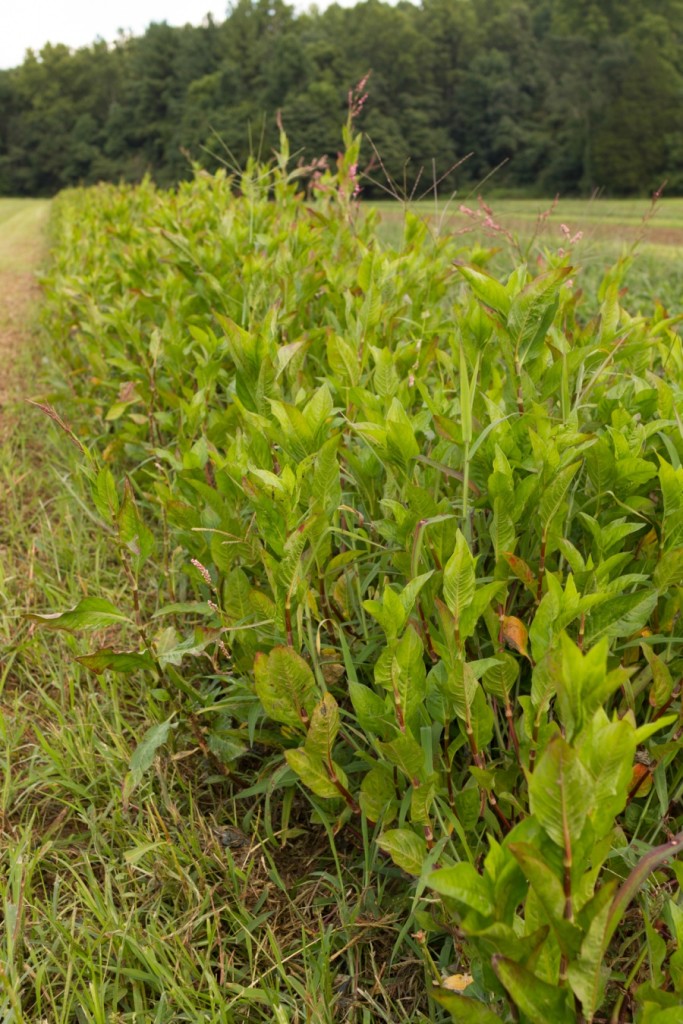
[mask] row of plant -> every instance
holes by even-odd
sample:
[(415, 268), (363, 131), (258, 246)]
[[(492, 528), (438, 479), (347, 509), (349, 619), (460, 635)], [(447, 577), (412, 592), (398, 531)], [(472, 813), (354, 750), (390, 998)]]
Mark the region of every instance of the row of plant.
[(649, 316), (629, 314), (623, 288), (628, 260), (607, 268), (597, 295), (582, 294), (582, 270), (570, 248), (547, 250), (501, 274), (488, 272), (493, 250), (469, 247), (407, 214), (400, 246), (383, 245), (372, 213), (360, 213), (354, 198), (359, 140), (348, 123), (337, 173), (317, 174), (307, 193), (289, 170), (286, 138), (270, 165), (250, 164), (239, 180), (202, 173), (173, 192), (105, 186), (63, 194), (57, 202), (45, 318), (66, 375), (45, 409), (80, 449), (98, 518), (126, 575), (129, 590), (118, 606), (91, 594), (73, 609), (52, 609), (34, 617), (50, 628), (106, 630), (107, 642), (79, 658), (93, 672), (140, 673), (160, 715), (136, 753), (121, 798), (128, 801), (161, 747), (191, 736), (251, 794), (278, 792), (285, 829), (300, 787), (308, 794), (311, 820), (381, 848), (403, 872), (397, 884), (415, 894), (408, 927), (419, 935), (427, 965), (463, 962), (466, 992), (445, 988), (434, 965), (434, 997), (460, 1022), (637, 1020), (650, 1024), (678, 1021), (683, 1003), (683, 919), (676, 854), (681, 833), (681, 599), (683, 583), (683, 434), (680, 417), (683, 349), (674, 318), (658, 305)]

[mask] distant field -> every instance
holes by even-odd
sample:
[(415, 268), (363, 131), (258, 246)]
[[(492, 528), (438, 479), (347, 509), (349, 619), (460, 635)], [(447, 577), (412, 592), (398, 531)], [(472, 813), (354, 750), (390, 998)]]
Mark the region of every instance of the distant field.
[[(657, 203), (653, 216), (650, 202), (645, 199), (618, 200), (597, 198), (593, 199), (561, 199), (550, 215), (539, 223), (539, 217), (552, 207), (552, 199), (542, 200), (503, 199), (489, 200), (495, 221), (520, 239), (528, 238), (536, 229), (544, 241), (557, 240), (558, 245), (562, 244), (562, 224), (566, 224), (572, 234), (582, 230), (584, 243), (594, 241), (631, 245), (638, 242), (647, 247), (666, 250), (683, 245), (683, 198), (664, 199)], [(453, 230), (475, 229), (471, 234), (484, 235), (483, 224), (477, 229), (477, 222), (460, 210), (461, 204), (476, 212), (479, 208), (476, 196), (470, 198), (458, 197), (448, 202), (441, 201), (436, 205), (427, 199), (413, 204), (411, 208), (428, 215), (433, 222)], [(368, 204), (379, 209), (387, 229), (398, 228), (402, 215), (402, 204), (389, 201)], [(488, 231), (489, 237), (495, 237), (495, 232)]]
[[(562, 225), (568, 229), (571, 238), (581, 232), (581, 239), (574, 244), (572, 262), (578, 261), (581, 268), (580, 287), (595, 297), (606, 266), (625, 254), (635, 257), (624, 278), (630, 310), (649, 314), (658, 301), (672, 313), (681, 310), (681, 271), (678, 260), (683, 256), (683, 198), (660, 200), (654, 210), (647, 199), (607, 200), (562, 199), (547, 217), (541, 216), (552, 207), (552, 200), (490, 199), (493, 220), (502, 230), (487, 228), (476, 197), (460, 197), (437, 205), (427, 200), (411, 204), (411, 209), (428, 217), (434, 232), (461, 233), (464, 259), (468, 259), (466, 247), (478, 244), (499, 250), (491, 265), (494, 273), (508, 273), (520, 258), (529, 261), (546, 249), (556, 250), (568, 244)], [(381, 217), (379, 235), (390, 244), (399, 245), (402, 233), (403, 204), (386, 201), (366, 204), (379, 209)], [(475, 213), (475, 218), (460, 211), (461, 203)]]

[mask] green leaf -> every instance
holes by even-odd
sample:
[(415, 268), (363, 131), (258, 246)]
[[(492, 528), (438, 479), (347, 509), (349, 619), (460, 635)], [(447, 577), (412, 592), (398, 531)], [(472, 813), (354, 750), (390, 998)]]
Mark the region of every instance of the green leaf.
[(614, 453), (606, 437), (599, 437), (595, 443), (586, 451), (585, 460), (588, 477), (596, 493), (601, 496), (613, 489), (616, 474)]
[(600, 839), (609, 833), (617, 816), (625, 808), (631, 783), (633, 762), (636, 749), (636, 730), (628, 717), (611, 722), (601, 708), (578, 739), (577, 748), (583, 764), (592, 775), (594, 799), (590, 815), (596, 839)]
[(486, 918), (495, 919), (496, 907), (489, 879), (480, 875), (472, 865), (466, 862), (461, 862), (452, 866), (439, 869), (430, 874), (428, 880), (430, 887), (442, 895), (452, 899), (469, 909)]
[(148, 729), (132, 754), (129, 766), (130, 771), (140, 775), (145, 773), (152, 765), (158, 750), (166, 743), (171, 728), (172, 718)]
[(593, 645), (603, 635), (610, 638), (628, 636), (640, 631), (648, 621), (658, 601), (658, 594), (654, 591), (640, 591), (608, 599), (589, 613), (586, 619), (585, 636), (587, 644)]
[(649, 703), (656, 709), (665, 705), (672, 693), (674, 685), (674, 681), (666, 664), (661, 657), (655, 654), (649, 644), (644, 643), (641, 648), (651, 669), (652, 675), (652, 684), (649, 694)]
[(413, 609), (416, 600), (423, 587), (433, 574), (433, 569), (412, 579), (406, 585), (399, 595), (403, 606), (406, 617), (410, 615)]
[(125, 547), (132, 557), (133, 565), (138, 573), (155, 548), (154, 538), (149, 528), (141, 521), (130, 482), (125, 480), (123, 500), (117, 516), (117, 523), (120, 543)]
[(450, 699), (457, 716), (464, 721), (470, 720), (470, 710), (473, 704), (479, 685), (477, 677), (470, 663), (457, 659), (447, 671), (445, 681), (444, 692)]
[(591, 921), (577, 957), (569, 963), (567, 974), (571, 988), (581, 1003), (583, 1012), (587, 1020), (592, 1020), (596, 1011), (601, 1004), (605, 983), (609, 974), (604, 964), (606, 928), (610, 910), (610, 901), (605, 901)]
[(561, 606), (561, 592), (558, 584), (554, 586), (553, 576), (546, 576), (548, 583), (548, 589), (537, 609), (529, 631), (529, 637), (534, 661), (539, 664), (555, 645), (558, 631), (558, 622)]
[(656, 732), (669, 727), (677, 718), (677, 714), (670, 714), (659, 718), (655, 720), (644, 724), (638, 727), (635, 732), (636, 744), (642, 744)]
[(565, 918), (565, 895), (562, 883), (547, 863), (529, 843), (510, 843), (507, 847), (517, 860), (545, 912), (557, 938), (558, 943), (564, 955), (571, 957), (578, 951), (582, 937), (580, 929)]
[(418, 877), (422, 872), (422, 868), (427, 855), (427, 845), (425, 839), (419, 836), (411, 830), (399, 828), (386, 831), (381, 834), (377, 840), (377, 845), (384, 851), (389, 854), (394, 862), (403, 870)]
[(129, 674), (136, 671), (154, 671), (155, 667), (154, 661), (149, 653), (123, 652), (118, 653), (109, 648), (104, 648), (90, 654), (75, 659), (98, 676), (108, 669), (121, 674)]
[(393, 398), (386, 416), (386, 439), (388, 456), (392, 462), (405, 470), (409, 468), (410, 461), (420, 455), (420, 448), (415, 438), (412, 425), (401, 403), (397, 398)]
[(593, 805), (593, 789), (590, 776), (582, 764), (575, 750), (561, 736), (556, 735), (548, 743), (529, 781), (529, 795), (531, 811), (548, 835), (560, 848), (564, 849), (566, 840), (573, 843), (580, 836), (587, 816)]
[(314, 391), (303, 411), (303, 417), (314, 439), (319, 437), (333, 410), (333, 400), (327, 383), (323, 383), (319, 388)]
[(456, 264), (456, 268), (469, 285), (473, 293), (484, 305), (500, 315), (502, 319), (506, 319), (510, 308), (510, 299), (504, 287), (493, 277), (477, 267), (460, 264)]
[(659, 1010), (652, 1016), (647, 1018), (647, 1024), (680, 1024), (681, 1014), (681, 1000), (679, 1000), (679, 1005), (675, 1007)]
[(562, 469), (553, 477), (552, 481), (543, 491), (538, 511), (539, 518), (544, 532), (548, 530), (550, 523), (560, 509), (572, 481), (581, 466), (581, 462), (576, 462)]
[(573, 270), (569, 267), (562, 267), (536, 277), (512, 300), (507, 322), (507, 328), (512, 343), (518, 353), (520, 362), (524, 363), (527, 358), (535, 358), (553, 320), (559, 304), (559, 290), (563, 281)]
[(471, 604), (475, 593), (475, 562), (462, 532), (458, 530), (456, 534), (456, 542), (454, 550), (444, 569), (443, 593), (447, 606), (457, 622), (466, 608)]
[(111, 602), (102, 598), (85, 598), (72, 609), (64, 612), (48, 613), (29, 613), (26, 617), (50, 629), (60, 629), (71, 631), (86, 629), (98, 629), (113, 625), (131, 623), (129, 617), (120, 612)]
[(373, 347), (372, 352), (376, 367), (373, 376), (374, 389), (380, 397), (392, 397), (396, 392), (400, 383), (392, 352), (389, 348), (377, 348)]
[(413, 786), (411, 797), (410, 819), (412, 823), (427, 826), (431, 824), (431, 811), (436, 795), (437, 788), (436, 784), (437, 774), (432, 772), (427, 779), (427, 781), (418, 786)]
[(395, 640), (402, 631), (408, 616), (404, 602), (388, 583), (384, 588), (381, 601), (373, 599), (363, 601), (363, 608), (379, 622), (389, 641)]
[(488, 669), (484, 674), (482, 681), (486, 692), (499, 700), (506, 701), (519, 676), (520, 668), (519, 664), (513, 656), (505, 652), (501, 652), (497, 657), (497, 664)]
[(426, 692), (426, 671), (424, 663), (424, 651), (421, 638), (410, 624), (404, 635), (396, 646), (395, 653), (391, 661), (390, 674), (390, 683), (404, 719), (404, 723), (413, 734), (418, 735), (423, 716), (423, 709)]
[(360, 726), (367, 732), (381, 736), (386, 736), (387, 726), (393, 718), (386, 709), (385, 699), (369, 687), (353, 681), (349, 681), (349, 695)]
[[(558, 681), (558, 691), (559, 718), (566, 730), (567, 739), (571, 740), (582, 728), (584, 724), (596, 709), (609, 694), (606, 690), (608, 643), (606, 637), (584, 654), (579, 648), (564, 632), (561, 637), (561, 675)], [(617, 676), (616, 685), (620, 682)]]
[(500, 1024), (502, 1018), (490, 1010), (482, 1003), (474, 999), (443, 988), (433, 988), (429, 991), (431, 997), (450, 1012), (453, 1021), (457, 1024)]
[(358, 384), (360, 377), (360, 364), (358, 352), (351, 344), (337, 334), (331, 334), (327, 342), (327, 358), (332, 371), (346, 383), (351, 386)]
[[(329, 770), (325, 767), (320, 759), (303, 748), (298, 748), (285, 751), (285, 757), (288, 764), (306, 786), (316, 795), (324, 799), (331, 799), (340, 798), (341, 794), (332, 780)], [(343, 786), (346, 784), (345, 776), (336, 772)]]
[(493, 504), (493, 517), (491, 525), (491, 539), (494, 546), (495, 555), (497, 560), (501, 559), (506, 552), (511, 553), (515, 543), (515, 528), (506, 503), (502, 498), (495, 498)]
[(267, 656), (259, 651), (254, 662), (255, 690), (267, 715), (274, 720), (297, 729), (303, 728), (304, 723), (312, 714), (317, 700), (317, 688), (311, 668), (304, 659), (289, 647), (281, 646), (274, 648)]
[[(469, 709), (470, 717), (470, 726), (472, 733), (472, 738), (477, 750), (484, 750), (490, 742), (494, 729), (494, 717), (482, 687), (478, 685)], [(459, 718), (459, 726), (462, 733), (467, 736), (467, 722), (466, 717)]]
[(330, 693), (326, 693), (319, 704), (314, 708), (305, 742), (305, 748), (308, 753), (325, 761), (331, 761), (333, 746), (340, 727), (339, 709), (336, 700)]
[(655, 569), (653, 577), (653, 581), (655, 585), (660, 591), (664, 591), (674, 585), (680, 585), (683, 581), (683, 548), (678, 547), (667, 551), (658, 563)]
[(473, 599), (467, 608), (463, 610), (459, 623), (460, 627), (460, 638), (461, 642), (469, 638), (474, 632), (479, 619), (493, 601), (498, 600), (506, 590), (507, 584), (501, 580), (494, 580), (476, 588)]
[(311, 486), (313, 498), (322, 512), (330, 517), (341, 503), (342, 497), (340, 478), (340, 472), (337, 454), (341, 437), (337, 436), (330, 439), (324, 443), (315, 458), (315, 467), (312, 477)]
[(103, 467), (98, 471), (92, 493), (94, 503), (99, 513), (107, 523), (113, 523), (119, 511), (119, 501), (115, 481), (111, 470), (107, 467)]
[(675, 469), (660, 457), (659, 480), (663, 498), (663, 525), (662, 529), (664, 546), (667, 551), (680, 546), (683, 539), (683, 467)]
[(492, 962), (496, 974), (509, 993), (517, 1007), (525, 1014), (531, 1024), (575, 1024), (576, 1017), (568, 1002), (569, 994), (566, 988), (561, 988), (543, 981), (530, 971), (511, 960), (502, 956), (494, 955)]
[(424, 754), (421, 746), (412, 736), (406, 733), (401, 733), (391, 741), (378, 743), (378, 748), (383, 757), (398, 767), (410, 780), (421, 779), (424, 773)]
[(362, 811), (370, 821), (377, 822), (382, 821), (386, 823), (395, 817), (398, 801), (393, 776), (393, 771), (389, 765), (382, 763), (376, 763), (365, 776), (362, 781), (359, 802)]

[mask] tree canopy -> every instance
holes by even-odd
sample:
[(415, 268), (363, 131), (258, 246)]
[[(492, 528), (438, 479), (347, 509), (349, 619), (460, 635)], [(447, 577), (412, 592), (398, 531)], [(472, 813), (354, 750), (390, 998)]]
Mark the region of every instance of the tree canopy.
[(0, 73), (0, 194), (47, 195), (72, 184), (121, 179), (133, 181), (148, 173), (165, 186), (190, 175), (192, 160), (212, 169), (222, 163), (242, 166), (251, 152), (268, 153), (277, 140), (276, 116), (279, 111), (293, 151), (306, 161), (336, 155), (349, 89), (369, 71), (368, 98), (358, 122), (368, 138), (362, 159), (376, 162), (365, 190), (379, 193), (390, 177), (400, 190), (421, 192), (459, 163), (442, 184), (447, 189), (476, 184), (492, 174), (498, 187), (537, 193), (585, 193), (601, 188), (614, 195), (650, 192), (668, 178), (668, 192), (683, 192), (683, 0), (651, 0), (646, 6), (631, 0), (424, 0), (418, 5), (402, 0), (395, 6), (369, 0), (347, 9), (336, 5), (299, 14), (283, 0), (235, 0), (221, 24), (208, 17), (200, 27), (151, 24), (145, 34), (72, 51), (64, 45), (48, 45), (38, 54), (29, 52), (21, 66)]

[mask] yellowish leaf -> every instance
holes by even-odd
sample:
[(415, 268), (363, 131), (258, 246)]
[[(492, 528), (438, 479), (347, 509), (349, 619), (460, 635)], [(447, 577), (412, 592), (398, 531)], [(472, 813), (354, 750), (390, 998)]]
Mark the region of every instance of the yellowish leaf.
[(512, 616), (504, 616), (502, 622), (502, 635), (505, 642), (516, 651), (526, 657), (528, 657), (528, 631), (526, 626), (519, 618)]
[(473, 977), (468, 974), (455, 974), (442, 978), (441, 987), (457, 992), (463, 992), (473, 981)]

